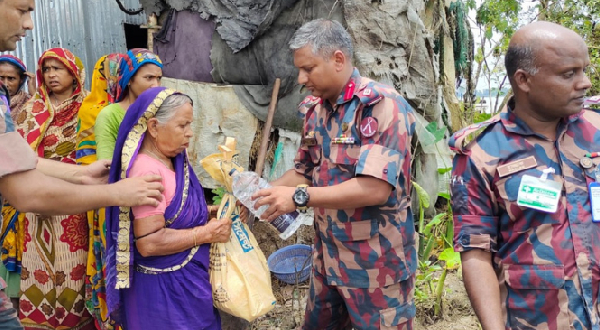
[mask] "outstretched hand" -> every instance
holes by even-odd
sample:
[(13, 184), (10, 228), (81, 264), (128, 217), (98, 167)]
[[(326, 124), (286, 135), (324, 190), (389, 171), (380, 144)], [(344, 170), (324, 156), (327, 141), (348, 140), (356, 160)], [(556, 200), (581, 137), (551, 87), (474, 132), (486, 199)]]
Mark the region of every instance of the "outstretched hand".
[(271, 222), (281, 215), (293, 212), (296, 208), (293, 200), (293, 196), (295, 191), (295, 187), (278, 186), (265, 189), (262, 189), (252, 196), (252, 199), (256, 201), (255, 208), (257, 209), (264, 205), (269, 205), (269, 208), (261, 215), (261, 219)]
[(130, 178), (125, 179), (110, 185), (116, 190), (116, 194), (118, 197), (118, 206), (141, 206), (145, 205), (158, 206), (163, 197), (164, 186), (162, 184), (162, 177), (155, 175), (149, 175), (149, 176)]
[(110, 164), (112, 163), (108, 160), (99, 160), (91, 164), (83, 167), (82, 172), (81, 183), (84, 184), (89, 185), (104, 184), (108, 183)]

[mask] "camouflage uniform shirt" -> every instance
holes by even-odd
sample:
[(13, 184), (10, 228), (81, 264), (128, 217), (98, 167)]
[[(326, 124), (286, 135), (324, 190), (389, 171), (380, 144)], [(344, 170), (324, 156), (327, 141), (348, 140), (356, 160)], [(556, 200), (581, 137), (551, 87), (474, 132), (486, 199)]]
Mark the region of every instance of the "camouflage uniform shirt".
[[(314, 270), (324, 275), (329, 285), (362, 288), (384, 287), (408, 279), (415, 271), (417, 262), (413, 216), (410, 209), (410, 144), (414, 130), (415, 116), (410, 106), (393, 88), (360, 76), (359, 72), (355, 69), (351, 78), (334, 105), (312, 96), (307, 97), (300, 106), (300, 112), (305, 115), (304, 137), (295, 159), (296, 171), (312, 181), (313, 187), (325, 187), (335, 185), (359, 176), (369, 176), (383, 180), (394, 187), (385, 205), (359, 208), (337, 209), (315, 208), (315, 245)], [(349, 142), (353, 143), (339, 143), (340, 139)]]
[[(486, 122), (469, 127), (455, 134), (449, 144), (456, 153), (451, 184), (454, 219), (454, 248), (460, 252), (479, 249), (493, 253), (492, 262), (498, 276), (501, 300), (506, 327), (513, 329), (599, 329), (598, 302), (600, 271), (600, 223), (592, 223), (588, 185), (594, 181), (600, 159), (596, 158), (588, 170), (579, 163), (586, 153), (600, 150), (600, 114), (587, 110), (564, 119), (558, 125), (556, 142), (534, 132), (508, 108)], [(547, 177), (563, 186), (556, 213), (548, 213), (517, 205), (518, 190), (524, 174), (540, 178), (546, 168), (555, 170)]]

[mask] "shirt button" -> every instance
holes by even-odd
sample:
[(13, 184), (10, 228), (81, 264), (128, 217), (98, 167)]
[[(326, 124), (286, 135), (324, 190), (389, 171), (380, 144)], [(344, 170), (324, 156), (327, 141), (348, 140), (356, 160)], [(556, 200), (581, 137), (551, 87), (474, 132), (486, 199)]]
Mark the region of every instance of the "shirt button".
[(462, 238), (461, 241), (463, 245), (467, 245), (469, 242), (469, 240), (465, 237), (466, 238)]

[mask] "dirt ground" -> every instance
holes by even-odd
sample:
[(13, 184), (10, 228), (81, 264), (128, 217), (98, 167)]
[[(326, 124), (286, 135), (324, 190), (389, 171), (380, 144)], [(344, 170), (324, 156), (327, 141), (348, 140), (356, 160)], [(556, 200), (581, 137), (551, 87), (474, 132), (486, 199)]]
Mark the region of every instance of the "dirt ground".
[(445, 282), (445, 293), (443, 298), (442, 311), (442, 316), (437, 319), (433, 317), (433, 305), (426, 303), (417, 303), (417, 313), (415, 321), (415, 330), (479, 330), (481, 327), (472, 309), (463, 284), (458, 272), (448, 272)]
[[(443, 306), (442, 317), (433, 318), (433, 304), (426, 302), (418, 303), (415, 324), (415, 330), (479, 330), (481, 327), (471, 308), (466, 292), (458, 273), (456, 271), (448, 273), (445, 284), (446, 290), (443, 299)], [(246, 322), (242, 327), (239, 323), (230, 327), (224, 327), (224, 330), (239, 330), (243, 329), (262, 330), (286, 330), (299, 329), (303, 320), (309, 285), (308, 281), (294, 285), (289, 285), (272, 277), (273, 290), (278, 303), (271, 312), (249, 324)], [(257, 240), (266, 257), (275, 251), (285, 246), (298, 243), (311, 245), (313, 240), (314, 232), (312, 227), (302, 226), (296, 235), (286, 241), (280, 240), (275, 230), (268, 224), (261, 222), (257, 222), (253, 230)]]
[[(301, 325), (303, 321), (309, 285), (308, 281), (294, 285), (287, 284), (278, 280), (272, 275), (272, 281), (273, 291), (277, 301), (275, 308), (265, 316), (254, 321), (251, 325), (251, 330), (279, 330), (298, 329)], [(303, 244), (312, 245), (314, 234), (314, 229), (309, 226), (301, 226), (296, 234), (286, 241), (281, 240), (277, 235), (279, 233), (270, 225), (263, 222), (256, 222), (253, 231), (258, 243), (267, 258), (272, 253), (283, 247), (294, 244)]]

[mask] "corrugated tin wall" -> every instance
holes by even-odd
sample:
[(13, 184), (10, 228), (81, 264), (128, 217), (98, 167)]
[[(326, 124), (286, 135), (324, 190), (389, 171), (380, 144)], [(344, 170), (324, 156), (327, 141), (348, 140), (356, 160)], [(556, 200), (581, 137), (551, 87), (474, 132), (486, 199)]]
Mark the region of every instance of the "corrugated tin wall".
[[(18, 48), (13, 54), (21, 58), (32, 73), (36, 68), (37, 60), (44, 50), (54, 47), (65, 47), (81, 58), (85, 66), (87, 74), (86, 85), (88, 89), (91, 76), (91, 71), (97, 59), (104, 55), (115, 52), (125, 52), (126, 46), (124, 23), (139, 25), (146, 23), (146, 16), (144, 12), (135, 16), (128, 15), (120, 10), (115, 0), (36, 0), (36, 9), (33, 14), (35, 30), (28, 32), (27, 38), (18, 43)], [(120, 0), (127, 9), (137, 9), (141, 7), (139, 0)]]

